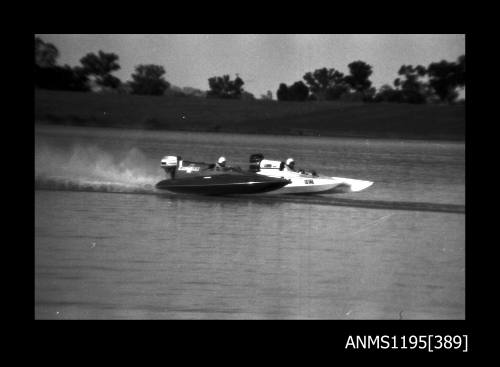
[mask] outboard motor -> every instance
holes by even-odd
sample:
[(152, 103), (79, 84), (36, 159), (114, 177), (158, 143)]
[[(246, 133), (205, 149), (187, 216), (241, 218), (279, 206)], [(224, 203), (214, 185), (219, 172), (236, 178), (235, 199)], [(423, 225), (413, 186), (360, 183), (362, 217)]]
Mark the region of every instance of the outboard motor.
[(162, 158), (161, 162), (161, 166), (165, 171), (168, 177), (170, 174), (170, 178), (173, 179), (175, 178), (175, 174), (179, 163), (181, 161), (181, 157), (179, 156), (166, 156)]
[(260, 153), (256, 153), (258, 154), (253, 154), (251, 155), (249, 160), (250, 164), (249, 166), (249, 170), (253, 172), (258, 172), (260, 169), (260, 162), (264, 159), (264, 155)]
[(283, 170), (285, 166), (285, 162), (272, 160), (263, 159), (260, 163), (260, 169), (277, 169), (281, 171)]

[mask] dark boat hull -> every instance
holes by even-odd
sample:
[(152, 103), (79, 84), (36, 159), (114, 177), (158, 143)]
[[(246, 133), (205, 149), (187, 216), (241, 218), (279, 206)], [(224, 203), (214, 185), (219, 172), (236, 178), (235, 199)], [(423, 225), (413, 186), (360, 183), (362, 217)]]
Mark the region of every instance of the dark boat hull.
[(288, 180), (277, 178), (261, 177), (253, 174), (249, 175), (219, 174), (220, 175), (191, 177), (168, 180), (163, 180), (156, 184), (156, 188), (177, 193), (183, 193), (209, 195), (253, 194), (266, 192), (278, 189), (289, 183)]

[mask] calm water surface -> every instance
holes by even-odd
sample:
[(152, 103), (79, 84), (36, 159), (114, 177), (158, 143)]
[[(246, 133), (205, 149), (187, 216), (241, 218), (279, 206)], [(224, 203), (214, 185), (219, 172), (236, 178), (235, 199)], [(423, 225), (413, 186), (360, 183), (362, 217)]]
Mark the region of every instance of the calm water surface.
[[(42, 319), (86, 318), (97, 319), (122, 318), (239, 319), (465, 319), (465, 146), (459, 143), (192, 133), (157, 132), (122, 130), (36, 127), (35, 135), (35, 317)], [(328, 175), (373, 180), (375, 185), (361, 193), (320, 195), (309, 198), (204, 197), (158, 193), (153, 187), (164, 175), (159, 167), (159, 159), (166, 154), (180, 155), (187, 159), (213, 161), (222, 154), (234, 165), (246, 167), (249, 155), (258, 151), (271, 159), (295, 158), (298, 167), (311, 168)], [(347, 205), (334, 205), (341, 198)]]

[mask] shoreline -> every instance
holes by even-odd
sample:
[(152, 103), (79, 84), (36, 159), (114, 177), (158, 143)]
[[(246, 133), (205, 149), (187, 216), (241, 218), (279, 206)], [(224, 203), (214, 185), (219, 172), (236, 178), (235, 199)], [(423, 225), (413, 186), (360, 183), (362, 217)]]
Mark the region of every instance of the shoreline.
[(152, 132), (173, 133), (199, 133), (222, 134), (253, 135), (276, 136), (287, 137), (330, 138), (363, 139), (392, 140), (422, 141), (438, 142), (461, 143), (465, 143), (465, 138), (450, 136), (443, 137), (434, 135), (430, 136), (394, 134), (395, 133), (379, 134), (370, 134), (356, 133), (340, 132), (336, 134), (313, 134), (287, 133), (255, 131), (241, 131), (219, 130), (216, 131), (208, 129), (158, 129), (134, 127), (120, 125), (104, 126), (95, 124), (75, 123), (56, 123), (45, 121), (35, 120), (35, 129), (38, 127), (47, 127), (56, 128), (60, 127), (67, 128), (76, 128), (105, 129)]

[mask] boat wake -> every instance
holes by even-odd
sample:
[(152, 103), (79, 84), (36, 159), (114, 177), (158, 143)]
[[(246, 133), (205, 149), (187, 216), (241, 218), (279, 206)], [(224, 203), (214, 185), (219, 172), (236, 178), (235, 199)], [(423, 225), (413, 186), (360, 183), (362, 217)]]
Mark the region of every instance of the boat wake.
[(77, 145), (68, 150), (58, 149), (49, 145), (37, 146), (35, 157), (35, 189), (83, 191), (110, 192), (133, 193), (155, 193), (154, 185), (163, 174), (157, 167), (148, 166), (148, 161), (143, 153), (139, 150), (134, 148), (118, 157), (95, 146), (87, 146)]
[[(347, 206), (348, 207), (358, 207), (370, 209), (384, 209), (395, 210), (418, 211), (453, 213), (465, 213), (465, 206), (458, 204), (433, 203), (423, 202), (409, 202), (399, 201), (377, 200), (354, 199), (348, 198), (340, 198), (334, 195), (317, 195), (313, 196), (309, 195), (274, 195), (272, 199), (283, 202), (302, 203), (306, 203), (316, 205)], [(271, 199), (271, 195), (266, 198)]]

